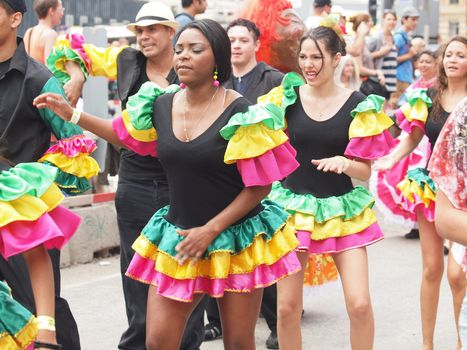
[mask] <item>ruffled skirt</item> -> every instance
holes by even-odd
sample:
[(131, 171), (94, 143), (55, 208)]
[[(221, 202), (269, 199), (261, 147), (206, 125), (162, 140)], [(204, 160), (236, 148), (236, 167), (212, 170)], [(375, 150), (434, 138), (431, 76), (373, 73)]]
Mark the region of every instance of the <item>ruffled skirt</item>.
[(317, 198), (310, 194), (297, 194), (283, 187), (280, 182), (275, 182), (269, 197), (285, 209), (291, 216), (288, 223), (293, 226), (299, 241), (298, 251), (307, 251), (312, 254), (337, 253), (351, 249), (369, 245), (382, 239), (383, 235), (372, 208), (374, 200), (371, 194), (362, 186), (357, 186), (350, 192), (340, 196), (334, 196), (326, 198)]
[[(375, 205), (379, 211), (383, 214), (384, 221), (401, 226), (412, 228), (417, 219), (416, 213), (410, 212), (402, 208), (400, 204), (401, 192), (397, 185), (402, 181), (409, 170), (419, 167), (425, 167), (428, 161), (430, 154), (430, 147), (427, 136), (425, 136), (415, 150), (409, 155), (405, 157), (391, 169), (386, 171), (381, 171), (373, 170), (370, 179), (370, 190), (376, 197)], [(406, 135), (401, 135), (397, 140), (398, 143)]]
[(264, 209), (256, 215), (223, 231), (210, 245), (202, 258), (192, 265), (189, 261), (180, 266), (175, 259), (176, 253), (175, 248), (184, 238), (175, 232), (179, 228), (169, 222), (165, 218), (169, 208), (165, 207), (156, 212), (133, 245), (135, 254), (126, 273), (130, 278), (156, 286), (157, 293), (165, 297), (184, 302), (192, 301), (195, 293), (204, 293), (214, 297), (222, 297), (225, 292), (248, 292), (271, 285), (283, 278), (300, 270), (300, 264), (294, 251), (298, 243), (292, 227), (287, 224), (288, 214), (273, 202), (267, 200), (263, 202)]
[(23, 163), (0, 173), (0, 254), (6, 259), (14, 255), (22, 253), (43, 244), (48, 249), (56, 248), (60, 249), (71, 237), (79, 226), (80, 218), (69, 210), (59, 205), (63, 199), (63, 194), (54, 183), (57, 170), (50, 166), (39, 163)]
[(396, 186), (401, 192), (399, 203), (402, 208), (410, 213), (416, 214), (417, 211), (421, 212), (428, 221), (433, 222), (434, 218), (436, 197), (436, 188), (435, 184), (429, 175), (429, 172), (424, 168), (416, 168), (407, 172), (407, 176)]
[(8, 286), (0, 280), (0, 349), (5, 350), (16, 350), (29, 349), (35, 339), (38, 331), (34, 316), (26, 309), (12, 298)]

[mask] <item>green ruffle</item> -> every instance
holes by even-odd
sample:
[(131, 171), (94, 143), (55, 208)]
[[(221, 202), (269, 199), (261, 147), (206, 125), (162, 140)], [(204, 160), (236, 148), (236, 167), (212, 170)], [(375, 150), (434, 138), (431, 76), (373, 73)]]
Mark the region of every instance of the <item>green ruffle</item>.
[(382, 97), (378, 95), (371, 94), (364, 100), (359, 103), (356, 108), (352, 110), (351, 115), (353, 117), (355, 117), (357, 113), (361, 113), (370, 111), (381, 112), (384, 104), (385, 99)]
[(173, 84), (164, 89), (152, 82), (147, 82), (142, 85), (137, 93), (129, 98), (126, 107), (133, 127), (138, 130), (147, 130), (153, 127), (152, 119), (153, 105), (157, 97), (167, 93), (174, 93), (180, 90), (180, 86)]
[(227, 125), (223, 127), (220, 131), (221, 136), (228, 141), (234, 134), (238, 127), (243, 126), (248, 126), (263, 123), (268, 128), (272, 130), (279, 130), (285, 128), (285, 120), (281, 108), (273, 104), (261, 105), (257, 104), (248, 107), (248, 111), (237, 113), (231, 117)]
[(269, 195), (270, 199), (276, 202), (289, 212), (293, 213), (297, 212), (315, 216), (315, 222), (322, 223), (336, 217), (342, 217), (343, 220), (348, 220), (358, 216), (368, 207), (373, 207), (374, 203), (374, 198), (368, 190), (361, 186), (357, 186), (350, 192), (340, 196), (333, 196), (325, 198), (318, 198), (310, 194), (297, 194), (288, 189), (284, 188), (280, 182), (275, 182)]
[(74, 175), (64, 172), (60, 169), (55, 167), (55, 165), (49, 162), (43, 162), (57, 169), (57, 175), (55, 178), (55, 182), (58, 187), (65, 193), (70, 195), (74, 195), (81, 194), (91, 189), (91, 185), (88, 179), (84, 177), (78, 177)]
[(434, 182), (429, 175), (429, 173), (427, 169), (423, 168), (414, 168), (416, 169), (412, 169), (407, 172), (407, 177), (410, 181), (414, 181), (420, 185), (422, 189), (423, 189), (425, 185), (428, 185), (432, 191), (436, 193), (436, 186)]
[(284, 129), (286, 125), (285, 118), (285, 109), (296, 101), (297, 96), (293, 87), (304, 85), (303, 79), (296, 73), (287, 73), (284, 77), (282, 82), (283, 92), (281, 106), (278, 106), (272, 103), (260, 103), (250, 106), (246, 112), (236, 114), (232, 116), (226, 126), (221, 129), (220, 134), (224, 139), (229, 140), (234, 135), (236, 130), (241, 126), (249, 126), (262, 123), (268, 128), (272, 130), (277, 130)]
[(432, 105), (432, 101), (430, 97), (429, 97), (427, 93), (427, 89), (421, 88), (419, 89), (413, 89), (407, 92), (406, 95), (408, 101), (411, 106), (413, 106), (418, 99), (422, 100), (427, 106), (429, 109)]
[(80, 56), (72, 49), (66, 46), (63, 46), (59, 48), (54, 47), (51, 52), (47, 60), (47, 65), (49, 69), (55, 77), (59, 80), (62, 85), (66, 84), (70, 79), (69, 74), (58, 69), (55, 64), (59, 59), (66, 58), (67, 61), (73, 61), (79, 64), (85, 78), (89, 75), (85, 64)]
[(22, 197), (23, 195), (28, 194), (37, 197), (41, 197), (53, 183), (57, 173), (57, 169), (48, 165), (37, 163), (22, 163), (8, 170), (2, 171), (0, 174), (0, 201), (10, 201)]
[(4, 282), (0, 281), (0, 334), (6, 332), (13, 336), (19, 333), (30, 321), (33, 316), (29, 311), (20, 304), (13, 299), (9, 288)]
[(281, 84), (284, 90), (283, 95), (281, 107), (285, 113), (286, 108), (291, 105), (294, 104), (297, 98), (297, 95), (295, 91), (295, 87), (301, 86), (305, 84), (305, 82), (302, 77), (298, 74), (294, 72), (290, 72), (285, 75), (283, 79)]
[[(275, 203), (266, 199), (263, 203), (264, 209), (256, 215), (238, 224), (231, 226), (218, 235), (216, 239), (211, 243), (204, 255), (205, 259), (212, 253), (218, 251), (227, 251), (233, 254), (236, 254), (249, 247), (257, 235), (262, 235), (266, 241), (269, 241), (274, 235), (285, 223), (288, 217), (287, 213)], [(148, 240), (160, 250), (172, 256), (176, 256), (177, 253), (175, 248), (184, 238), (176, 233), (177, 227), (166, 220), (165, 217), (170, 207), (166, 206), (155, 213), (143, 230), (142, 233)]]

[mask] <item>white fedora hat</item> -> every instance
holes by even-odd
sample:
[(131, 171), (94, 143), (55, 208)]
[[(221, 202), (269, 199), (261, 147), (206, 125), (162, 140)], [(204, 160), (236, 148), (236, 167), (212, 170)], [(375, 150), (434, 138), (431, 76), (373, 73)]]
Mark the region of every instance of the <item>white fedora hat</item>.
[(172, 28), (176, 31), (179, 25), (175, 20), (174, 16), (170, 8), (165, 4), (161, 2), (150, 2), (144, 4), (139, 11), (136, 16), (135, 22), (127, 25), (127, 29), (135, 33), (136, 33), (136, 26), (148, 26), (156, 24), (164, 25)]

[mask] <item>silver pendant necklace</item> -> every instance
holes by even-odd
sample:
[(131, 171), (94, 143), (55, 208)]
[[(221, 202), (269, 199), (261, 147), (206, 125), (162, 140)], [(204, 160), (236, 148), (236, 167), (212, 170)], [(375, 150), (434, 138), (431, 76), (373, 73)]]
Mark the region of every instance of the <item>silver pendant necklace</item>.
[(197, 129), (199, 125), (201, 120), (204, 118), (205, 114), (211, 105), (219, 89), (220, 88), (216, 88), (216, 90), (213, 95), (210, 101), (204, 109), (201, 114), (201, 115), (196, 122), (195, 126), (191, 129), (190, 135), (189, 136), (188, 131), (186, 125), (186, 121), (187, 107), (186, 109), (187, 101), (186, 90), (184, 90), (185, 98), (184, 97), (183, 125), (184, 135), (185, 137), (184, 142), (188, 142), (192, 141), (192, 136), (193, 134)]

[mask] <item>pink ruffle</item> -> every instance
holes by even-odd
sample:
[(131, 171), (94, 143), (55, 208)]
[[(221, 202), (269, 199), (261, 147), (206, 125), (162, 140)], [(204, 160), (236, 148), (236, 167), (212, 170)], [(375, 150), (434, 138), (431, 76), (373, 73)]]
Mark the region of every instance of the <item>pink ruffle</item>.
[(247, 293), (252, 291), (257, 288), (262, 288), (273, 284), (277, 281), (300, 270), (301, 266), (294, 251), (280, 259), (272, 265), (260, 265), (255, 270), (250, 273), (240, 274), (232, 274), (224, 279), (212, 279), (204, 277), (199, 277), (195, 279), (188, 279), (178, 280), (164, 274), (155, 270), (155, 261), (143, 258), (139, 254), (135, 254), (126, 273), (127, 276), (141, 282), (157, 286), (157, 293), (165, 297), (185, 302), (191, 302), (195, 293), (204, 293), (208, 294), (212, 297), (222, 297), (225, 292), (242, 292)]
[(97, 147), (95, 141), (83, 135), (73, 136), (73, 137), (60, 140), (52, 146), (47, 150), (46, 154), (51, 153), (61, 153), (68, 157), (74, 157), (79, 154), (91, 154)]
[(48, 249), (56, 248), (59, 249), (70, 240), (77, 229), (81, 221), (80, 217), (65, 207), (60, 206), (43, 215), (37, 221), (16, 221), (0, 228), (0, 253), (6, 259), (14, 255), (22, 253), (43, 244)]
[(418, 212), (422, 213), (426, 219), (430, 222), (434, 222), (435, 212), (435, 202), (431, 201), (430, 202), (428, 207), (426, 207), (422, 200), (415, 194), (413, 194), (414, 198), (414, 202), (412, 202), (405, 197), (401, 193), (400, 200), (400, 204), (403, 209), (407, 211), (416, 215), (417, 211)]
[(361, 137), (351, 138), (348, 144), (344, 154), (352, 158), (357, 158), (366, 159), (370, 160), (377, 159), (388, 154), (395, 145), (394, 140), (388, 130), (385, 130), (380, 134), (368, 137)]
[(86, 68), (89, 73), (91, 70), (91, 61), (89, 57), (84, 49), (83, 44), (85, 43), (85, 39), (83, 35), (79, 34), (70, 34), (70, 33), (66, 35), (66, 38), (70, 43), (71, 48), (78, 53), (79, 56), (81, 57), (85, 64)]
[(299, 164), (296, 160), (296, 151), (288, 141), (266, 152), (258, 157), (245, 159), (237, 160), (237, 168), (242, 177), (243, 183), (247, 186), (261, 186), (268, 185), (276, 181), (281, 180), (298, 168)]
[(149, 142), (145, 142), (139, 141), (135, 139), (130, 135), (125, 126), (122, 117), (118, 117), (112, 121), (112, 127), (120, 141), (129, 149), (143, 156), (148, 156), (157, 157), (157, 141)]
[(299, 241), (298, 251), (307, 251), (311, 254), (338, 253), (352, 249), (367, 246), (385, 238), (377, 222), (375, 222), (367, 228), (360, 232), (342, 237), (334, 237), (322, 240), (312, 240), (310, 231), (297, 231), (297, 238)]
[(402, 110), (398, 109), (395, 113), (397, 122), (399, 126), (399, 128), (408, 133), (412, 133), (414, 128), (416, 127), (420, 128), (425, 134), (425, 124), (422, 122), (418, 120), (409, 121), (405, 116), (402, 111)]

